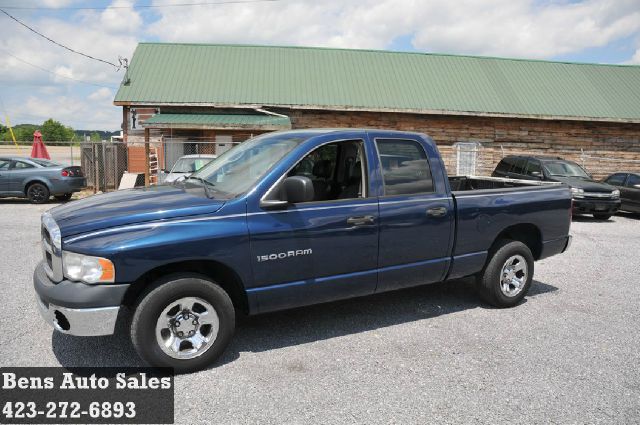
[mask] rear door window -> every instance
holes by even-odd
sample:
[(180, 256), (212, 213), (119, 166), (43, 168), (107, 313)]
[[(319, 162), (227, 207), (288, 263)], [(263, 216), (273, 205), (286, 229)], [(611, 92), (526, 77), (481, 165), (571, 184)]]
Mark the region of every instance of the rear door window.
[(511, 171), (511, 174), (515, 174), (524, 175), (527, 161), (525, 158), (518, 158), (515, 162), (515, 164)]
[(392, 139), (376, 139), (376, 143), (382, 168), (385, 195), (405, 195), (425, 193), (430, 193), (434, 191), (432, 176), (427, 156), (422, 146), (416, 140)]

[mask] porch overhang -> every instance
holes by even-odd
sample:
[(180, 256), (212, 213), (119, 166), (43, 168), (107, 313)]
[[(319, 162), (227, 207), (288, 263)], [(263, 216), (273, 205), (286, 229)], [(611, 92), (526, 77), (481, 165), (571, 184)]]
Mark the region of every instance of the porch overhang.
[(291, 129), (291, 122), (289, 117), (274, 115), (244, 114), (182, 114), (160, 113), (144, 121), (141, 125), (145, 128), (162, 129), (186, 129), (209, 130), (261, 130), (268, 131), (287, 130)]

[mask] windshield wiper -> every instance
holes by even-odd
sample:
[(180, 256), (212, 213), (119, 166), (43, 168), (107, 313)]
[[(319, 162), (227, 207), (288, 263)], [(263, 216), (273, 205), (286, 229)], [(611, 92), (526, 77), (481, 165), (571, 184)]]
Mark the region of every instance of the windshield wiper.
[(210, 196), (210, 192), (209, 191), (210, 187), (214, 187), (215, 185), (216, 184), (212, 183), (205, 179), (197, 176), (190, 176), (185, 179), (185, 181), (186, 181), (191, 179), (199, 181), (203, 183), (203, 187), (206, 195), (209, 198), (213, 198), (213, 196)]

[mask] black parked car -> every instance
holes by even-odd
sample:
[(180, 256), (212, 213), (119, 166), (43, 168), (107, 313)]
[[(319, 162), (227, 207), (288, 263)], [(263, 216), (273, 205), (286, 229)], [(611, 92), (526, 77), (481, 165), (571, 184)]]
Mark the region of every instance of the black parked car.
[(606, 178), (603, 182), (616, 187), (620, 190), (621, 202), (620, 210), (631, 212), (640, 213), (640, 174), (634, 173), (628, 173), (622, 172), (613, 174)]
[(598, 219), (607, 220), (620, 209), (620, 190), (608, 184), (595, 181), (581, 166), (574, 162), (557, 157), (537, 156), (507, 156), (500, 161), (491, 176), (519, 179), (563, 182), (570, 186), (573, 194), (573, 214), (591, 214)]

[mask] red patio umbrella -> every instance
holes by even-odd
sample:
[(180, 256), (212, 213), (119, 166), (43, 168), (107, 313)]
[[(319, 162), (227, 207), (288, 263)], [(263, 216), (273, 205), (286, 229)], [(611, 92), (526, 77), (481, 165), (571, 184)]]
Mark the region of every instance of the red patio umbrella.
[(34, 138), (32, 147), (31, 156), (33, 158), (50, 159), (47, 149), (42, 139), (41, 133), (37, 129), (34, 133)]

